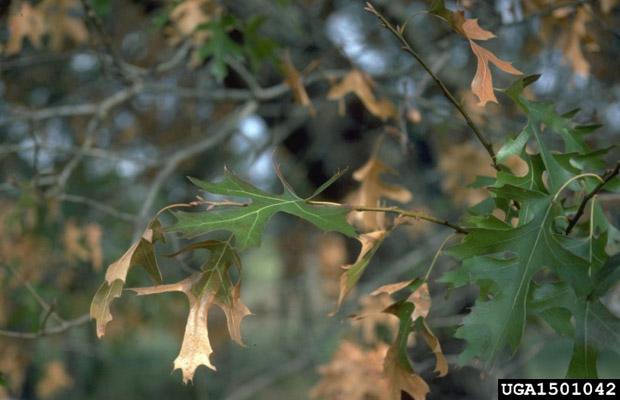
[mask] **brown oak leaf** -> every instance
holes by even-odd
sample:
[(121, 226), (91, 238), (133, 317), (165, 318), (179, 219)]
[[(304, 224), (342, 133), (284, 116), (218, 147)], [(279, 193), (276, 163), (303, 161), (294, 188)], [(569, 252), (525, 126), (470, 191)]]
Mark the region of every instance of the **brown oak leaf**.
[(368, 111), (375, 116), (384, 120), (397, 116), (397, 110), (393, 103), (389, 100), (385, 98), (377, 99), (373, 92), (374, 83), (370, 77), (361, 71), (355, 69), (350, 72), (338, 83), (331, 88), (326, 97), (331, 100), (342, 100), (347, 94), (352, 93), (356, 95), (362, 102)]

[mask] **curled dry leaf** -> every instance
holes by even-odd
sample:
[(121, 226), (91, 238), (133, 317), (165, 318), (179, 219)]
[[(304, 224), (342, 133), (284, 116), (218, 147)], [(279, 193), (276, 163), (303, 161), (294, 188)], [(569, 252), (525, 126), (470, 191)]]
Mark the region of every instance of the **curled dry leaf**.
[[(379, 206), (382, 199), (388, 199), (402, 203), (406, 203), (410, 201), (412, 197), (411, 192), (405, 188), (399, 185), (392, 185), (384, 183), (381, 178), (382, 174), (386, 173), (395, 174), (394, 170), (385, 164), (374, 155), (364, 165), (353, 173), (353, 178), (357, 181), (361, 183), (359, 188), (350, 194), (348, 200), (353, 205), (374, 207)], [(371, 230), (381, 229), (385, 226), (384, 222), (385, 214), (377, 212), (364, 212), (352, 211), (349, 217), (351, 221), (366, 231)]]
[(142, 237), (135, 243), (117, 260), (108, 266), (105, 277), (105, 280), (96, 293), (92, 301), (90, 309), (90, 314), (91, 318), (96, 320), (97, 330), (97, 336), (100, 338), (104, 336), (106, 326), (113, 318), (110, 312), (110, 306), (113, 300), (121, 296), (127, 275), (130, 269), (134, 266), (142, 266), (156, 282), (161, 282), (162, 279), (154, 252), (154, 243), (158, 240), (164, 241), (163, 231), (161, 225), (158, 220), (153, 220), (143, 233)]
[(368, 75), (358, 70), (352, 70), (337, 84), (332, 87), (326, 97), (331, 100), (342, 100), (347, 94), (352, 93), (356, 95), (362, 102), (368, 111), (375, 116), (384, 120), (397, 116), (397, 112), (396, 108), (392, 102), (385, 98), (377, 99), (373, 92), (374, 83)]
[(346, 271), (340, 276), (340, 290), (337, 305), (337, 309), (331, 314), (333, 314), (338, 310), (346, 296), (360, 279), (364, 271), (377, 250), (385, 239), (388, 233), (386, 230), (379, 230), (359, 235), (358, 239), (362, 246), (357, 259), (354, 264), (343, 266)]
[(484, 106), (488, 101), (498, 103), (494, 93), (493, 84), (491, 71), (489, 67), (489, 62), (493, 64), (503, 71), (515, 75), (520, 75), (523, 73), (507, 62), (502, 60), (497, 57), (490, 51), (480, 46), (474, 42), (475, 40), (484, 41), (491, 39), (495, 37), (493, 33), (479, 26), (477, 19), (470, 19), (465, 17), (462, 11), (453, 12), (447, 9), (442, 1), (437, 1), (433, 6), (430, 12), (435, 15), (445, 20), (451, 25), (453, 29), (464, 37), (469, 41), (472, 50), (477, 59), (477, 70), (471, 85), (473, 93), (478, 97), (479, 101), (478, 106)]
[(436, 359), (436, 363), (435, 372), (441, 377), (445, 376), (448, 372), (448, 364), (447, 360), (444, 355), (440, 344), (437, 338), (430, 329), (427, 324), (425, 319), (421, 324), (422, 326), (421, 333), (425, 341), (431, 350), (434, 354)]
[(301, 75), (292, 62), (288, 53), (283, 57), (282, 64), (283, 70), (285, 77), (285, 81), (289, 87), (290, 87), (296, 101), (303, 106), (308, 108), (309, 112), (313, 116), (317, 113), (303, 83)]
[(177, 291), (182, 292), (187, 296), (190, 308), (180, 352), (174, 363), (174, 369), (181, 369), (184, 383), (191, 381), (198, 366), (203, 365), (215, 370), (210, 360), (210, 356), (213, 352), (209, 339), (207, 323), (209, 310), (214, 304), (220, 307), (225, 314), (229, 333), (232, 339), (243, 346), (240, 327), (242, 319), (251, 313), (240, 298), (240, 282), (233, 284), (230, 278), (229, 271), (231, 267), (240, 270), (241, 266), (237, 252), (231, 247), (230, 240), (223, 242), (209, 240), (197, 243), (188, 247), (182, 251), (204, 248), (210, 250), (210, 257), (202, 268), (202, 272), (198, 272), (177, 283), (130, 289), (141, 295), (146, 295)]
[(513, 67), (510, 63), (497, 58), (492, 52), (476, 44), (474, 41), (470, 40), (470, 45), (473, 52), (477, 59), (477, 66), (476, 73), (472, 81), (471, 86), (473, 93), (478, 97), (479, 101), (478, 105), (483, 106), (489, 101), (497, 103), (497, 100), (494, 94), (493, 84), (491, 71), (489, 67), (489, 62), (493, 64), (503, 71), (515, 75), (521, 75), (522, 72)]

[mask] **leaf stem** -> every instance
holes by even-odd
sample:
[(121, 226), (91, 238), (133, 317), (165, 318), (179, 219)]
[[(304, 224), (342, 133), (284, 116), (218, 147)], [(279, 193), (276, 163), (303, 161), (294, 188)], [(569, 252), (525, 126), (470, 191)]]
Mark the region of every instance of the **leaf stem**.
[(576, 213), (569, 219), (569, 223), (564, 234), (568, 235), (572, 230), (585, 211), (585, 208), (589, 200), (593, 198), (596, 194), (600, 192), (607, 183), (620, 173), (620, 162), (617, 162), (615, 168), (608, 170), (604, 175), (600, 177), (601, 181), (594, 189), (583, 198), (580, 204)]
[(445, 226), (450, 228), (461, 234), (468, 234), (469, 232), (466, 228), (459, 226), (448, 221), (437, 218), (423, 212), (407, 210), (396, 207), (375, 207), (355, 205), (351, 205), (329, 202), (309, 201), (308, 204), (319, 205), (324, 205), (347, 208), (353, 211), (364, 212), (383, 212), (397, 214), (401, 216), (414, 218)]
[(365, 9), (379, 18), (383, 25), (400, 41), (403, 50), (413, 56), (423, 68), (431, 77), (440, 88), (445, 96), (456, 108), (466, 121), (467, 125), (470, 127), (477, 138), (492, 159), (492, 165), (498, 172), (500, 169), (496, 159), (496, 155), (490, 142), (485, 137), (478, 126), (474, 123), (472, 119), (443, 82), (432, 70), (414, 49), (407, 39), (403, 36), (404, 29), (394, 25), (369, 2), (367, 2)]

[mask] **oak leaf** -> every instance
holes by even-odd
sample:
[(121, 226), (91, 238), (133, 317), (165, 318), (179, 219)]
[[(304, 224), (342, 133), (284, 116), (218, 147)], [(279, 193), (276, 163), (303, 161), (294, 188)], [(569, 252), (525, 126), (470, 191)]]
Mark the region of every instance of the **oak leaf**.
[(401, 391), (405, 391), (416, 400), (425, 400), (430, 389), (427, 383), (417, 374), (413, 370), (406, 356), (403, 360), (403, 355), (399, 349), (396, 340), (389, 348), (384, 361), (384, 374), (389, 384), (390, 392), (390, 399), (395, 400), (401, 399)]
[(489, 101), (497, 103), (497, 100), (494, 94), (493, 84), (491, 71), (489, 67), (489, 62), (493, 64), (503, 71), (515, 75), (521, 75), (522, 72), (513, 67), (510, 63), (497, 58), (492, 52), (476, 44), (474, 41), (470, 40), (470, 45), (473, 52), (477, 59), (477, 67), (475, 76), (471, 83), (471, 87), (474, 94), (478, 97), (479, 101), (478, 105), (483, 106)]
[[(374, 155), (365, 164), (353, 173), (353, 178), (357, 181), (361, 183), (360, 187), (350, 195), (348, 201), (354, 205), (374, 207), (379, 206), (382, 199), (388, 199), (402, 203), (406, 203), (410, 201), (412, 197), (411, 192), (402, 186), (383, 183), (381, 176), (386, 173), (395, 174), (394, 170)], [(385, 214), (377, 212), (362, 212), (354, 211), (349, 216), (350, 220), (358, 225), (365, 230), (374, 230), (384, 228), (384, 222)]]
[(480, 27), (476, 19), (465, 18), (463, 11), (452, 12), (445, 7), (443, 0), (440, 0), (435, 2), (429, 12), (447, 21), (453, 29), (468, 40), (473, 52), (477, 59), (477, 70), (471, 85), (473, 93), (478, 97), (479, 101), (478, 106), (484, 106), (489, 101), (497, 103), (497, 100), (494, 94), (493, 84), (491, 71), (488, 64), (490, 62), (503, 71), (515, 75), (520, 75), (523, 73), (507, 62), (498, 58), (490, 51), (480, 46), (474, 42), (476, 40), (485, 41), (496, 37), (493, 33)]
[(91, 319), (96, 319), (97, 335), (100, 338), (104, 336), (106, 326), (113, 318), (110, 312), (110, 306), (113, 300), (121, 296), (128, 272), (133, 266), (142, 266), (156, 282), (160, 283), (162, 279), (154, 252), (154, 243), (158, 240), (165, 241), (161, 225), (158, 220), (154, 220), (149, 225), (142, 235), (140, 239), (135, 243), (118, 259), (108, 266), (105, 277), (105, 280), (96, 293), (91, 303), (90, 312)]
[(362, 102), (368, 111), (375, 116), (385, 120), (396, 116), (397, 112), (396, 108), (392, 102), (385, 98), (377, 99), (373, 92), (374, 83), (368, 75), (356, 69), (350, 72), (338, 83), (331, 88), (326, 97), (331, 100), (342, 100), (347, 94), (352, 93), (356, 95)]
[(182, 292), (187, 296), (190, 308), (180, 352), (174, 363), (174, 369), (181, 369), (184, 383), (191, 381), (198, 366), (204, 365), (211, 369), (216, 369), (211, 362), (210, 356), (213, 352), (209, 339), (207, 323), (209, 310), (214, 304), (220, 307), (225, 314), (229, 333), (232, 339), (239, 344), (243, 345), (240, 327), (242, 319), (251, 313), (240, 298), (240, 280), (235, 284), (230, 280), (229, 269), (234, 268), (240, 272), (241, 266), (240, 259), (231, 244), (232, 237), (227, 241), (222, 242), (210, 240), (194, 244), (187, 247), (181, 251), (203, 248), (210, 250), (210, 256), (207, 262), (203, 265), (202, 270), (177, 283), (138, 288), (131, 288), (139, 295), (146, 295), (177, 291)]
[(202, 25), (206, 24), (212, 20), (214, 16), (221, 14), (221, 7), (215, 2), (211, 0), (184, 0), (177, 3), (170, 14), (170, 20), (172, 24), (172, 28), (166, 30), (170, 35), (172, 44), (175, 44), (185, 38), (190, 37), (195, 44), (202, 44), (209, 36), (209, 31), (204, 29), (197, 29)]

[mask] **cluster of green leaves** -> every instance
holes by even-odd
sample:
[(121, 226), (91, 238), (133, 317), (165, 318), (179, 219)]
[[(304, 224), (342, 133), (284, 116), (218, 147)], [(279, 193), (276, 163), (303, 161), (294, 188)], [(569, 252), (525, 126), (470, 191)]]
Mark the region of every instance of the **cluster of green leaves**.
[[(620, 321), (599, 300), (618, 279), (620, 268), (617, 257), (611, 259), (606, 249), (619, 239), (618, 231), (610, 225), (595, 196), (591, 202), (590, 217), (568, 236), (567, 225), (582, 197), (594, 189), (601, 178), (585, 171), (596, 170), (605, 164), (601, 158), (609, 149), (592, 151), (584, 140), (597, 126), (579, 126), (570, 121), (575, 112), (559, 115), (551, 103), (528, 100), (523, 95), (524, 87), (536, 80), (537, 76), (520, 79), (505, 92), (526, 113), (528, 120), (524, 130), (513, 140), (509, 140), (498, 153), (499, 163), (512, 155), (518, 156), (528, 164), (528, 173), (518, 177), (504, 167), (495, 178), (485, 179), (492, 197), (472, 209), (465, 222), (469, 232), (459, 244), (449, 249), (449, 253), (463, 261), (462, 267), (443, 276), (442, 281), (458, 287), (471, 282), (480, 288), (479, 299), (456, 333), (457, 337), (467, 340), (467, 345), (460, 358), (463, 363), (477, 356), (490, 367), (507, 345), (514, 351), (519, 346), (529, 317), (542, 317), (558, 334), (574, 339), (573, 354), (567, 372), (568, 377), (597, 377), (597, 354), (604, 349), (620, 352)], [(552, 152), (545, 138), (551, 140), (558, 135), (563, 141), (563, 152)], [(506, 217), (501, 220), (492, 214), (493, 209), (500, 209)], [(526, 147), (531, 141), (537, 153), (526, 152)], [(617, 187), (619, 181), (616, 177), (606, 188)]]

